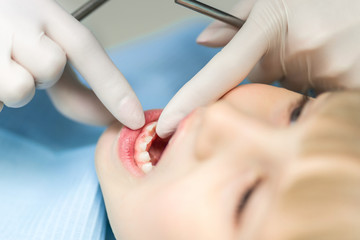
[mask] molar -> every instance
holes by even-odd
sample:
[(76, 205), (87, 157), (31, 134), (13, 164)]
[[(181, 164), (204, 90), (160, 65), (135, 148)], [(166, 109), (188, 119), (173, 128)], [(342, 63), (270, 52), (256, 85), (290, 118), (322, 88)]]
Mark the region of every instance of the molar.
[(147, 126), (146, 127), (146, 131), (150, 132), (154, 130), (155, 130), (155, 128), (157, 124), (157, 122), (154, 122), (152, 123)]

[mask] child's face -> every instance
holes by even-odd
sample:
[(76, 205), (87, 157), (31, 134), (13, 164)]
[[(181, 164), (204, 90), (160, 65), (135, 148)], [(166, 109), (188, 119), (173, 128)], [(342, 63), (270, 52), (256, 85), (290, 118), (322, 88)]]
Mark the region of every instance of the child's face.
[(99, 142), (96, 154), (97, 170), (111, 225), (118, 239), (185, 239), (282, 239), (287, 217), (286, 212), (282, 211), (281, 200), (288, 187), (297, 179), (322, 172), (337, 170), (352, 171), (350, 162), (335, 160), (329, 161), (329, 157), (314, 157), (305, 160), (299, 157), (299, 143), (307, 133), (321, 124), (326, 124), (316, 118), (317, 109), (326, 104), (327, 95), (323, 95), (315, 100), (310, 99), (299, 115), (298, 103), (302, 101), (302, 95), (280, 88), (264, 85), (251, 84), (238, 87), (229, 93), (221, 100), (208, 107), (198, 110), (185, 119), (171, 140), (159, 161), (152, 171), (139, 177), (124, 167), (119, 156), (119, 133), (121, 126), (114, 124), (104, 133)]

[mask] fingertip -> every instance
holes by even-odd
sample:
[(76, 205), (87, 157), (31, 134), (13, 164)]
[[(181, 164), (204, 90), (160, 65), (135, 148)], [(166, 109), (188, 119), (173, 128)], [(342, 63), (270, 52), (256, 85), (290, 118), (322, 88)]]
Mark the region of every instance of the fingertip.
[(218, 33), (220, 29), (217, 28), (210, 25), (211, 26), (207, 27), (204, 31), (203, 30), (197, 38), (196, 41), (198, 44), (207, 46), (211, 46), (211, 44), (215, 41), (216, 41)]
[(139, 113), (132, 114), (134, 115), (128, 119), (130, 120), (124, 120), (123, 123), (124, 125), (133, 130), (137, 130), (141, 128), (145, 125), (145, 118), (143, 112)]
[(196, 43), (203, 46), (207, 47), (211, 47), (212, 46), (210, 41), (209, 43), (209, 39), (205, 36), (199, 35), (197, 39), (196, 38)]
[(196, 41), (198, 44), (203, 45), (209, 47), (222, 47), (226, 45), (234, 36), (236, 33), (238, 29), (227, 24), (220, 22), (216, 21), (208, 26), (197, 38)]
[(142, 107), (138, 99), (134, 96), (127, 96), (121, 100), (119, 106), (119, 111), (113, 115), (123, 124), (127, 127), (133, 130), (137, 130), (145, 125), (145, 118), (144, 113), (142, 109)]
[(169, 117), (167, 117), (166, 113), (166, 111), (164, 115), (164, 110), (163, 112), (160, 116), (156, 129), (156, 132), (159, 137), (163, 139), (165, 139), (171, 136), (175, 131), (177, 122), (173, 120), (169, 119)]
[(208, 34), (209, 30), (208, 32), (206, 28), (203, 32), (202, 31), (198, 37), (197, 36), (196, 43), (197, 43), (201, 45), (205, 45), (206, 46), (209, 40), (209, 32)]
[[(166, 130), (160, 127), (157, 127), (156, 129), (156, 133), (160, 138), (165, 139), (171, 136), (171, 134), (175, 131), (172, 131)], [(159, 123), (158, 124), (159, 126)]]

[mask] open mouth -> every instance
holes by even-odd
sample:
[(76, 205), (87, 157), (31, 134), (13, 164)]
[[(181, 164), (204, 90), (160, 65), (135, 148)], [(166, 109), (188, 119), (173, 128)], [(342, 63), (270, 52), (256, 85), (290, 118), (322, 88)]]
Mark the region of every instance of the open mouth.
[(145, 117), (146, 123), (144, 127), (138, 130), (132, 130), (124, 126), (120, 132), (118, 143), (118, 151), (119, 157), (122, 163), (127, 170), (132, 174), (139, 177), (144, 175), (150, 172), (160, 159), (163, 152), (168, 142), (167, 140), (164, 140), (157, 136), (156, 131), (156, 127), (157, 121), (162, 111), (163, 110), (158, 109), (154, 110), (150, 110), (145, 112)]

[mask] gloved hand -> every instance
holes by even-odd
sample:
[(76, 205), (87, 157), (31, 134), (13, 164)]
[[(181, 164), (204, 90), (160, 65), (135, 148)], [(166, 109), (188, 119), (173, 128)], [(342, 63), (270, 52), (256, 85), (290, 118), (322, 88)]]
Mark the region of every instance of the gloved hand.
[[(102, 47), (88, 29), (87, 29), (58, 5), (54, 0), (1, 0), (0, 6), (0, 108), (2, 108), (1, 102), (10, 107), (19, 107), (29, 103), (35, 92), (35, 88), (47, 88), (52, 86), (62, 75), (67, 58), (89, 84), (97, 96), (114, 117), (125, 125), (133, 129), (141, 127), (144, 123), (144, 116), (140, 103), (124, 77), (112, 62)], [(55, 85), (50, 93), (53, 100), (59, 108), (66, 112), (68, 106), (67, 93), (73, 83), (75, 89), (82, 89), (77, 82), (67, 81), (67, 87)], [(102, 119), (108, 121), (108, 117), (104, 118), (100, 117), (93, 122), (100, 124)], [(75, 100), (83, 101), (79, 97)], [(90, 98), (94, 101), (98, 98)], [(90, 124), (92, 119), (88, 119)]]
[(57, 110), (67, 117), (75, 121), (91, 125), (108, 125), (114, 121), (114, 117), (104, 106), (98, 99), (92, 90), (87, 88), (78, 80), (76, 75), (73, 71), (70, 66), (66, 65), (62, 76), (58, 82), (54, 86), (47, 89), (47, 92)]
[(252, 82), (270, 83), (276, 80), (280, 80), (284, 86), (292, 90), (304, 91), (310, 88), (320, 91), (342, 88), (360, 87), (360, 1), (356, 0), (249, 0), (241, 0), (234, 11), (234, 15), (247, 20), (243, 27), (239, 30), (220, 22), (215, 22), (206, 29), (198, 38), (198, 43), (208, 46), (217, 47), (227, 45), (210, 62), (179, 91), (166, 107), (160, 117), (157, 128), (158, 136), (165, 137), (174, 131), (179, 121), (196, 108), (217, 100), (228, 91), (240, 83), (247, 76)]

